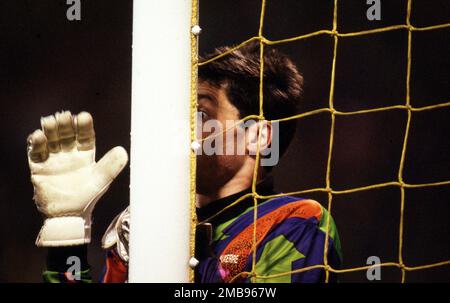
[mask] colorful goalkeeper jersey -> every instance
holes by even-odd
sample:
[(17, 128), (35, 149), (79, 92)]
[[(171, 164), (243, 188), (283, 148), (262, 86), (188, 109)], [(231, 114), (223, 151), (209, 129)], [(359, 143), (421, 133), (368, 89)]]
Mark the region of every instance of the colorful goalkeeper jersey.
[[(336, 269), (340, 268), (342, 258), (338, 233), (333, 220), (317, 201), (288, 196), (259, 201), (257, 207), (256, 236), (254, 233), (254, 198), (249, 197), (230, 207), (237, 199), (252, 191), (248, 190), (213, 202), (197, 210), (198, 219), (202, 222), (197, 226), (196, 243), (196, 258), (200, 261), (195, 270), (195, 282), (252, 282), (248, 274), (255, 263), (256, 282), (324, 282), (326, 272), (321, 268), (291, 273), (306, 267), (324, 264), (324, 249), (326, 234), (326, 226), (329, 218), (329, 238), (327, 258), (329, 265)], [(126, 282), (128, 269), (128, 252), (129, 212), (128, 208), (114, 219), (103, 239), (103, 246), (107, 251), (105, 270), (100, 282)], [(44, 274), (44, 280), (48, 282), (75, 282), (69, 273), (63, 272), (67, 255), (80, 255), (81, 259), (87, 260), (85, 247), (77, 252), (70, 248), (58, 249), (49, 255), (50, 267)], [(257, 193), (264, 196), (273, 195), (272, 178), (267, 178), (257, 186)], [(86, 265), (82, 267), (81, 282), (91, 282), (90, 271), (86, 260)], [(256, 237), (256, 262), (253, 261), (253, 241)], [(336, 281), (336, 277), (330, 273), (330, 282)]]
[[(324, 249), (328, 212), (317, 201), (288, 196), (263, 201), (257, 205), (256, 236), (256, 260), (255, 264), (256, 282), (324, 282), (326, 273), (320, 268), (297, 273), (288, 273), (306, 267), (324, 264)], [(198, 209), (198, 218), (206, 221), (200, 224), (197, 230), (197, 253), (200, 263), (196, 270), (196, 282), (250, 282), (251, 280), (247, 273), (252, 272), (253, 256), (254, 224), (254, 201), (251, 197), (242, 201), (230, 208), (224, 208), (250, 190), (214, 202), (204, 208)], [(327, 256), (329, 265), (335, 268), (340, 268), (341, 262), (341, 251), (339, 238), (334, 221), (330, 216), (329, 242)], [(258, 186), (257, 190), (260, 195), (273, 195), (271, 179), (268, 179)], [(335, 275), (330, 275), (330, 281), (336, 281)]]

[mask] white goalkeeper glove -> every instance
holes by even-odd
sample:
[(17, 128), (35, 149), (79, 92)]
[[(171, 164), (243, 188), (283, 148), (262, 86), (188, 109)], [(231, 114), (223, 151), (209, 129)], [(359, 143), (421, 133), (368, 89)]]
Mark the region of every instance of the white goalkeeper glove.
[(125, 166), (128, 160), (128, 155), (124, 148), (118, 146), (110, 150), (99, 162), (95, 163), (95, 136), (92, 117), (89, 113), (85, 112), (72, 116), (71, 112), (65, 111), (41, 119), (42, 130), (36, 130), (28, 138), (28, 159), (34, 191), (34, 200), (38, 208), (46, 217), (44, 223), (36, 240), (36, 245), (49, 247), (79, 245), (90, 242), (91, 230), (91, 215), (96, 203), (107, 190), (112, 182)]

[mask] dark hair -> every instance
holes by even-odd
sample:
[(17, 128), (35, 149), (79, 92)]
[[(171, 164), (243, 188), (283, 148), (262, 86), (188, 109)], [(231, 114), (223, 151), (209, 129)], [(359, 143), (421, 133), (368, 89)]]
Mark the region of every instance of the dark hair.
[[(200, 81), (206, 81), (216, 86), (224, 85), (229, 100), (239, 111), (241, 118), (251, 115), (259, 115), (260, 56), (260, 50), (259, 41), (252, 41), (225, 56), (201, 66), (198, 71)], [(302, 92), (303, 78), (290, 58), (275, 49), (264, 50), (263, 107), (264, 115), (267, 120), (279, 119), (295, 115)], [(295, 133), (296, 127), (296, 119), (279, 123), (280, 155), (284, 153), (289, 145)], [(199, 59), (205, 61), (230, 50), (232, 47), (220, 47)]]

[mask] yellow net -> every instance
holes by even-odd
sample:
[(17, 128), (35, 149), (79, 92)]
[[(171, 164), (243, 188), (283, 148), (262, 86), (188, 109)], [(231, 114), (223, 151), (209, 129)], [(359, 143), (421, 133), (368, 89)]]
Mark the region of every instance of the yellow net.
[[(232, 281), (244, 276), (249, 277), (254, 281), (264, 279), (270, 279), (320, 268), (325, 270), (326, 276), (325, 282), (328, 282), (330, 273), (345, 273), (366, 270), (377, 267), (395, 267), (400, 269), (402, 274), (401, 283), (405, 282), (406, 272), (427, 269), (441, 266), (450, 265), (450, 260), (418, 266), (409, 266), (405, 264), (403, 256), (403, 241), (405, 194), (405, 189), (432, 187), (450, 185), (450, 180), (440, 182), (416, 184), (405, 183), (403, 179), (403, 173), (412, 116), (412, 112), (421, 112), (450, 106), (450, 102), (446, 102), (429, 106), (417, 107), (412, 106), (410, 102), (410, 93), (412, 33), (420, 31), (430, 31), (450, 27), (450, 23), (424, 27), (415, 27), (411, 23), (412, 0), (408, 0), (405, 24), (396, 25), (368, 30), (346, 33), (339, 33), (337, 20), (338, 0), (334, 0), (333, 23), (331, 30), (325, 29), (298, 36), (280, 40), (270, 40), (264, 37), (263, 31), (266, 0), (262, 0), (258, 35), (250, 38), (225, 52), (206, 61), (198, 62), (198, 44), (196, 36), (192, 34), (192, 52), (191, 141), (196, 140), (195, 127), (195, 116), (197, 100), (197, 68), (227, 55), (252, 41), (260, 41), (260, 63), (259, 114), (245, 117), (242, 121), (252, 119), (265, 120), (263, 108), (263, 101), (264, 46), (280, 44), (302, 40), (321, 35), (328, 35), (334, 38), (333, 54), (328, 107), (314, 110), (272, 121), (279, 122), (302, 118), (323, 113), (329, 113), (331, 117), (331, 122), (326, 172), (325, 188), (314, 188), (267, 196), (259, 195), (256, 191), (258, 165), (255, 165), (252, 186), (252, 192), (241, 197), (217, 214), (215, 216), (245, 199), (252, 196), (254, 203), (253, 245), (252, 272), (241, 272), (230, 280)], [(333, 107), (337, 54), (339, 38), (344, 37), (354, 37), (397, 30), (408, 30), (408, 36), (406, 82), (406, 97), (405, 104), (355, 111), (338, 111)], [(256, 265), (256, 257), (257, 205), (258, 199), (267, 199), (284, 196), (304, 194), (324, 191), (328, 196), (328, 211), (330, 216), (327, 216), (323, 264), (306, 267), (296, 270), (270, 275), (260, 275), (255, 271)], [(328, 250), (330, 223), (333, 201), (333, 196), (353, 193), (388, 187), (398, 187), (401, 193), (398, 248), (398, 261), (358, 267), (341, 269), (332, 268), (328, 263), (327, 255)], [(407, 112), (407, 117), (399, 167), (396, 181), (375, 184), (343, 190), (333, 190), (331, 186), (330, 174), (335, 130), (335, 122), (336, 116), (343, 116), (360, 115), (393, 110), (403, 110)], [(195, 152), (191, 153), (191, 200), (192, 216), (191, 253), (194, 254), (195, 227), (197, 222), (195, 214)], [(198, 24), (198, 0), (193, 0), (192, 13), (192, 26)], [(259, 163), (259, 140), (255, 163)]]

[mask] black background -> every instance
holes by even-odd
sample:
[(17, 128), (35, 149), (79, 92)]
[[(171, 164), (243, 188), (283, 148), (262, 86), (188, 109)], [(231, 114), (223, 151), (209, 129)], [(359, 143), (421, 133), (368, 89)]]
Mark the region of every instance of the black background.
[[(2, 162), (0, 173), (0, 281), (42, 281), (41, 274), (45, 264), (45, 249), (35, 247), (34, 242), (42, 223), (42, 219), (32, 200), (32, 187), (29, 181), (29, 173), (26, 155), (26, 136), (40, 126), (40, 117), (62, 110), (70, 110), (74, 113), (89, 111), (94, 117), (97, 142), (97, 160), (115, 145), (123, 145), (129, 152), (130, 140), (132, 3), (131, 1), (82, 1), (81, 20), (69, 22), (66, 17), (66, 0), (26, 1), (0, 1), (0, 100), (1, 104), (0, 117), (0, 155)], [(129, 168), (127, 167), (94, 209), (93, 239), (88, 256), (96, 279), (100, 276), (103, 266), (104, 253), (100, 246), (101, 237), (110, 222), (129, 202)]]
[[(67, 108), (75, 113), (85, 109), (93, 114), (96, 125), (98, 158), (113, 146), (122, 145), (129, 151), (131, 81), (132, 1), (82, 1), (82, 20), (70, 22), (66, 19), (66, 0), (5, 0), (0, 2), (0, 160), (0, 282), (40, 282), (46, 251), (33, 245), (43, 219), (34, 207), (25, 150), (27, 135), (39, 126), (39, 117)], [(339, 39), (334, 106), (339, 110), (348, 111), (405, 103), (407, 31), (401, 30), (367, 36)], [(332, 189), (345, 189), (396, 180), (406, 120), (406, 112), (398, 110), (351, 117), (337, 117), (331, 176)], [(332, 212), (339, 228), (344, 254), (344, 268), (363, 266), (369, 256), (379, 256), (383, 262), (396, 262), (398, 258), (398, 237), (400, 209), (400, 190), (394, 187), (334, 197)], [(406, 190), (404, 253), (405, 264), (415, 266), (450, 259), (449, 186)], [(320, 114), (300, 120), (296, 137), (291, 148), (275, 170), (276, 186), (280, 191), (291, 191), (325, 186), (325, 177), (330, 121), (329, 114)], [(450, 180), (448, 107), (413, 114), (404, 175), (405, 182), (414, 184)], [(449, 101), (449, 28), (413, 34), (411, 86), (411, 104), (418, 107)], [(200, 24), (203, 29), (200, 40), (200, 52), (211, 51), (214, 47), (239, 43), (257, 34), (261, 0), (203, 0), (200, 4)], [(304, 96), (301, 112), (328, 106), (333, 40), (328, 35), (277, 46), (296, 62), (305, 79)], [(268, 39), (282, 39), (322, 29), (332, 29), (333, 0), (267, 0), (264, 34)], [(129, 170), (125, 169), (94, 211), (93, 241), (90, 246), (89, 257), (97, 280), (103, 268), (100, 240), (111, 219), (128, 204)], [(338, 28), (339, 32), (350, 32), (405, 23), (406, 0), (382, 0), (382, 21), (367, 21), (365, 0), (339, 1)], [(450, 22), (450, 3), (445, 0), (413, 0), (412, 25), (426, 26)], [(405, 281), (450, 281), (450, 266), (408, 273)], [(340, 281), (366, 282), (365, 272), (340, 274)], [(382, 282), (400, 281), (400, 270), (382, 269)], [(326, 205), (327, 194), (311, 194), (304, 197), (315, 199)]]

